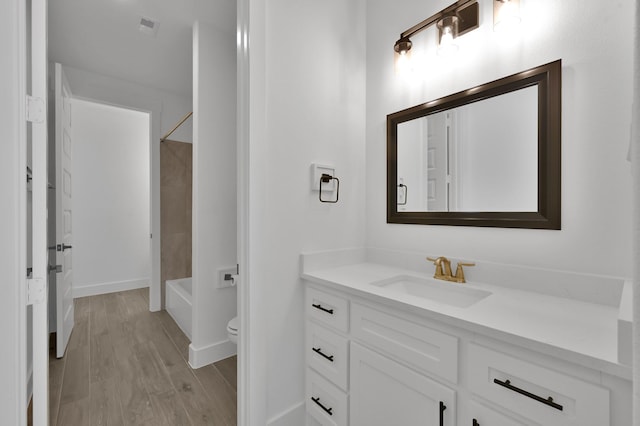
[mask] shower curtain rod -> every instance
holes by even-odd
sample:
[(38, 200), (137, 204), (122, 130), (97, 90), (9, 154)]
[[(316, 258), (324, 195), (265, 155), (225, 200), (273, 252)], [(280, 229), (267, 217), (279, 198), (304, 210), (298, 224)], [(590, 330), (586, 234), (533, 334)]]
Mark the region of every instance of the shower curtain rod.
[(190, 117), (192, 116), (193, 112), (190, 112), (184, 116), (172, 129), (161, 138), (160, 137), (160, 142), (163, 142), (173, 133)]

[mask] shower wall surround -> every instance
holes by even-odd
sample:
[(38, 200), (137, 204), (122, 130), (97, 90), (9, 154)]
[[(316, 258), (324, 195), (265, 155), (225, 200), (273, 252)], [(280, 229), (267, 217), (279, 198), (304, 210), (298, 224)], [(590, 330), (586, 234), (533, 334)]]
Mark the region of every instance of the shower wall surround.
[(161, 266), (162, 304), (164, 307), (165, 287), (166, 280), (191, 277), (192, 271), (192, 144), (167, 140), (160, 144), (161, 192), (160, 202), (161, 206)]

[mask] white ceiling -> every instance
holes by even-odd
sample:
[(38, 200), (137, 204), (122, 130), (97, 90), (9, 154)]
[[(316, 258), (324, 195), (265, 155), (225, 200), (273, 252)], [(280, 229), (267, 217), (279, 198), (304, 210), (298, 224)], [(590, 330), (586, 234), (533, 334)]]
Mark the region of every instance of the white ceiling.
[[(197, 20), (206, 21), (225, 31), (235, 31), (236, 21), (236, 0), (52, 0), (48, 2), (49, 12), (49, 55), (50, 61), (142, 84), (148, 86), (188, 96), (192, 95), (192, 24)], [(142, 16), (160, 21), (157, 37), (146, 35), (137, 30)]]

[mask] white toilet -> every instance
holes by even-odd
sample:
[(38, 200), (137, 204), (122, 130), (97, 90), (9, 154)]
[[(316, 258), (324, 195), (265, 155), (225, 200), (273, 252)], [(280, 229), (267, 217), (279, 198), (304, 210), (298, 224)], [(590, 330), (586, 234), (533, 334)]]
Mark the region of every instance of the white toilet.
[(229, 340), (235, 344), (237, 344), (238, 326), (238, 317), (236, 316), (228, 322), (227, 329)]

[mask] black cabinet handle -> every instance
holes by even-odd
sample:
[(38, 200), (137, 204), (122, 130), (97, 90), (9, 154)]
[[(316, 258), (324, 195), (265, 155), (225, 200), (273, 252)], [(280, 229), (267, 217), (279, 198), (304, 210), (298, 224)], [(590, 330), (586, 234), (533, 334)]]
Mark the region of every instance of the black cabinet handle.
[(563, 406), (554, 402), (552, 397), (544, 398), (519, 388), (512, 385), (511, 384), (510, 380), (501, 381), (497, 379), (492, 380), (494, 383), (513, 391), (528, 397), (558, 410), (561, 411), (563, 410)]
[(324, 410), (324, 411), (330, 415), (333, 415), (332, 410), (332, 408), (328, 408), (323, 405), (320, 401), (320, 399), (318, 396), (317, 398), (311, 397), (311, 400)]
[(332, 309), (328, 309), (323, 307), (322, 305), (318, 304), (312, 304), (313, 307), (319, 310), (323, 311), (332, 315), (334, 314), (334, 310)]
[(481, 426), (479, 422), (478, 424), (478, 422), (474, 417), (473, 421), (472, 426)]
[(440, 415), (439, 422), (440, 426), (444, 426), (444, 411), (445, 411), (447, 407), (445, 406), (444, 402), (440, 401), (439, 405), (440, 409)]
[(334, 362), (334, 356), (332, 355), (329, 356), (322, 352), (321, 348), (318, 347), (318, 348), (313, 347), (312, 350), (320, 355), (331, 362)]

